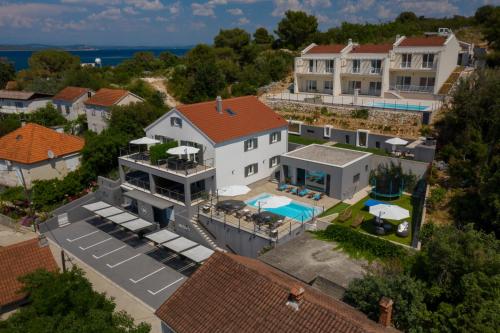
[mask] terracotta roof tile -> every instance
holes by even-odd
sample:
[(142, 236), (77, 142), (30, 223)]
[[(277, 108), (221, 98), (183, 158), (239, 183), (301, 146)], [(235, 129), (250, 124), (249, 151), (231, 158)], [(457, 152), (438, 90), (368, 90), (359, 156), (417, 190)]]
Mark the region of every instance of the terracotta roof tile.
[(88, 105), (92, 105), (108, 107), (115, 105), (117, 103), (130, 93), (129, 91), (120, 89), (113, 89), (103, 88), (94, 93), (96, 94), (86, 101), (84, 103)]
[(387, 53), (391, 50), (392, 50), (393, 46), (392, 44), (361, 44), (356, 46), (352, 49), (351, 53)]
[(91, 90), (89, 88), (75, 87), (68, 86), (63, 89), (56, 94), (53, 98), (53, 100), (59, 100), (63, 101), (72, 102), (79, 98)]
[(340, 53), (345, 47), (345, 45), (337, 44), (333, 44), (329, 45), (316, 45), (306, 52), (306, 54), (310, 54), (327, 53)]
[(8, 160), (27, 164), (31, 164), (49, 159), (48, 152), (50, 149), (56, 157), (62, 156), (80, 151), (84, 146), (84, 139), (75, 136), (57, 132), (57, 131), (33, 123), (29, 123), (24, 126), (0, 138), (0, 159)]
[(26, 295), (19, 292), (22, 287), (22, 283), (18, 281), (18, 278), (39, 269), (45, 269), (51, 271), (56, 271), (58, 267), (48, 246), (40, 247), (38, 243), (38, 239), (32, 239), (5, 247), (0, 248), (0, 307), (22, 300)]
[[(203, 332), (329, 332), (345, 333), (380, 332), (398, 332), (394, 329), (384, 327), (368, 319), (365, 315), (344, 303), (338, 301), (258, 260), (220, 252), (216, 252), (156, 311), (156, 315), (176, 332), (180, 333)], [(302, 287), (306, 291), (297, 311), (287, 304), (291, 288)]]
[(403, 41), (397, 46), (404, 47), (410, 47), (431, 46), (443, 46), (446, 40), (446, 37), (438, 36), (430, 36), (428, 37), (408, 37), (403, 39)]
[[(218, 113), (216, 109), (216, 102), (212, 101), (188, 105), (177, 106), (176, 109), (180, 112), (211, 139), (216, 143), (218, 143), (268, 130), (287, 126), (287, 122), (270, 108), (260, 101), (254, 96), (253, 95), (222, 100), (222, 113)], [(227, 112), (227, 109), (233, 110), (233, 116)]]

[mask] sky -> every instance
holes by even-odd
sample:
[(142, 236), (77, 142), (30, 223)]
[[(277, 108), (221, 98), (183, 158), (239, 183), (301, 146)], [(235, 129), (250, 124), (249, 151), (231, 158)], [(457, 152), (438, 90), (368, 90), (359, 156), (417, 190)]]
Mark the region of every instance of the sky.
[(438, 17), (457, 15), (473, 15), (477, 7), (487, 4), (500, 4), (500, 0), (252, 0), (97, 0), (78, 0), (14, 1), (0, 0), (0, 44), (19, 44), (36, 43), (56, 45), (84, 44), (93, 45), (162, 46), (172, 46), (193, 45), (199, 43), (211, 43), (218, 30), (239, 27), (251, 32), (262, 26), (273, 32), (286, 10), (302, 10), (315, 15), (318, 19), (321, 31), (345, 21), (357, 23), (370, 22), (374, 23), (392, 20), (402, 11), (412, 11), (419, 15)]

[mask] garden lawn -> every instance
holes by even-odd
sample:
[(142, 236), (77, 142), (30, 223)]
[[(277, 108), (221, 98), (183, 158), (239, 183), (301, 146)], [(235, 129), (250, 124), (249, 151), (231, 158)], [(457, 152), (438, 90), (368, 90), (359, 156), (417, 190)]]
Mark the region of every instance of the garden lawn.
[(334, 214), (335, 213), (339, 213), (339, 214), (345, 210), (346, 208), (350, 206), (349, 204), (342, 202), (340, 202), (335, 205), (329, 208), (320, 215), (319, 217), (323, 217)]
[(354, 145), (342, 143), (337, 143), (333, 146), (340, 148), (342, 148), (354, 150), (371, 153), (382, 156), (389, 156), (389, 153), (388, 153), (384, 150), (376, 148), (366, 148), (358, 147)]
[[(410, 218), (407, 219), (410, 224), (410, 234), (406, 237), (403, 238), (396, 235), (395, 232), (398, 225), (404, 221), (384, 220), (394, 226), (391, 232), (382, 236), (376, 236), (384, 239), (394, 241), (406, 245), (410, 245), (412, 237), (412, 230), (411, 226), (413, 206), (412, 207), (411, 196), (403, 195), (398, 200), (386, 201), (378, 199), (377, 200), (390, 204), (397, 205), (410, 211)], [(373, 221), (375, 217), (369, 213), (368, 208), (363, 205), (371, 196), (367, 196), (351, 207), (352, 211), (351, 217), (344, 223), (339, 222), (338, 218), (333, 221), (335, 224), (342, 225), (349, 227), (358, 214), (362, 214), (364, 217), (364, 221), (356, 230), (364, 232), (374, 235), (374, 225)]]
[(322, 144), (326, 142), (326, 140), (316, 139), (304, 137), (297, 135), (289, 134), (288, 141), (291, 143), (299, 144), (303, 145), (318, 144)]

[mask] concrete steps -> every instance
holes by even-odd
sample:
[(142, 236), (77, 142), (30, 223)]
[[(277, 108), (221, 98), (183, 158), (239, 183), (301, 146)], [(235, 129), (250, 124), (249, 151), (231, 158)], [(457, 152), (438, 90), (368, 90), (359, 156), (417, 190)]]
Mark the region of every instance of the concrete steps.
[(193, 226), (197, 231), (210, 246), (212, 249), (223, 252), (227, 252), (227, 251), (219, 247), (215, 242), (211, 236), (207, 233), (205, 229), (198, 221), (198, 216), (197, 214), (192, 217), (191, 222)]

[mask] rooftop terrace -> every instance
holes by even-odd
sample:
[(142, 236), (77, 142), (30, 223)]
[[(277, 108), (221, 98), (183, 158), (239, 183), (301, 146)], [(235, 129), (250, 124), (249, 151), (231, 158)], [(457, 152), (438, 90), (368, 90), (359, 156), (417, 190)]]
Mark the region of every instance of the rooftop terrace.
[(367, 156), (371, 155), (371, 153), (367, 153), (346, 149), (316, 144), (312, 144), (287, 153), (285, 156), (331, 165), (341, 167)]

